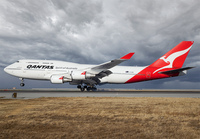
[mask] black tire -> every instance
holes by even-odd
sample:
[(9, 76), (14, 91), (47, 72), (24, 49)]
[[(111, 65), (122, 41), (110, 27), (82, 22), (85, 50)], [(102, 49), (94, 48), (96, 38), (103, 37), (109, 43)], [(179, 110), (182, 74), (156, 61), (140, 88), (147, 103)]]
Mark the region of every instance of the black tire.
[(21, 88), (22, 87), (26, 85), (24, 83), (20, 83)]
[(87, 91), (90, 91), (91, 89), (91, 87), (87, 87)]
[(85, 88), (80, 88), (80, 89), (82, 92), (85, 91)]
[(77, 88), (81, 89), (81, 85), (78, 85)]

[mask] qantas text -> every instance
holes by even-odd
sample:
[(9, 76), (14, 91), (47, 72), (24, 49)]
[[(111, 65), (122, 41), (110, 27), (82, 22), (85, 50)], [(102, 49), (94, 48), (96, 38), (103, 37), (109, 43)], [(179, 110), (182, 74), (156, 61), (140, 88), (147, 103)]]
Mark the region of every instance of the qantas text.
[(28, 65), (27, 68), (30, 69), (53, 69), (54, 67), (55, 66), (43, 65)]

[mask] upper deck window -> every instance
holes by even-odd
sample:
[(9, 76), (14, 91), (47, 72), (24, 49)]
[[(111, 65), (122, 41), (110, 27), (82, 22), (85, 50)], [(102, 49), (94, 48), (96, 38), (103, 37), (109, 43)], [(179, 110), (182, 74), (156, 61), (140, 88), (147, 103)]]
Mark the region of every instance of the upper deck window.
[(50, 64), (47, 62), (43, 62), (43, 64)]
[(39, 62), (29, 62), (27, 63), (35, 64), (39, 64)]

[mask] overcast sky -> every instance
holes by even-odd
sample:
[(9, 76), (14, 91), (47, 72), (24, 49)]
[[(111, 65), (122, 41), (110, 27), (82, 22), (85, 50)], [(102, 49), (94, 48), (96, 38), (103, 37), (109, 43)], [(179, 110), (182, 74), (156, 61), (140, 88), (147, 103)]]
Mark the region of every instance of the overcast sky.
[[(144, 66), (152, 63), (172, 48), (182, 41), (194, 41), (194, 44), (185, 62), (184, 66), (195, 66), (196, 68), (189, 71), (186, 76), (172, 78), (138, 83), (126, 85), (106, 85), (100, 87), (127, 88), (182, 88), (189, 88), (200, 89), (200, 76), (199, 72), (200, 62), (200, 0), (181, 0), (177, 1), (171, 0), (128, 0), (124, 1), (118, 0), (44, 0), (37, 1), (22, 0), (1, 0), (0, 5), (0, 88), (10, 88), (15, 87), (19, 88), (20, 80), (3, 72), (4, 67), (20, 59), (46, 59), (68, 61), (82, 63), (99, 64), (122, 56), (130, 52), (135, 52), (135, 55), (128, 61), (123, 63), (123, 65), (138, 66)], [(37, 88), (44, 87), (65, 88), (77, 87), (68, 85), (68, 83), (61, 85), (54, 85), (47, 81), (47, 82), (25, 80), (26, 88)]]

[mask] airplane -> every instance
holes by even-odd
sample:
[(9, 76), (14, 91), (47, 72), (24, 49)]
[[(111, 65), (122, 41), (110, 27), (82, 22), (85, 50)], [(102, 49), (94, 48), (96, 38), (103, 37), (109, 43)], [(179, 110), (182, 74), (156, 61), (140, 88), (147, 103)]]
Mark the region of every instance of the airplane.
[(4, 71), (9, 74), (18, 77), (21, 81), (20, 86), (23, 87), (24, 85), (24, 79), (44, 80), (48, 80), (54, 84), (62, 84), (68, 81), (70, 85), (76, 85), (81, 91), (85, 91), (96, 90), (96, 85), (107, 84), (105, 83), (116, 84), (122, 84), (139, 82), (165, 78), (186, 75), (186, 71), (195, 67), (187, 67), (181, 68), (194, 42), (192, 41), (183, 41), (180, 43), (168, 52), (153, 63), (151, 65), (139, 67), (137, 66), (117, 66), (121, 63), (130, 59), (134, 54), (133, 52), (129, 53), (121, 58), (112, 60), (108, 62), (97, 65), (81, 64), (69, 62), (50, 60), (20, 60), (4, 68)]

